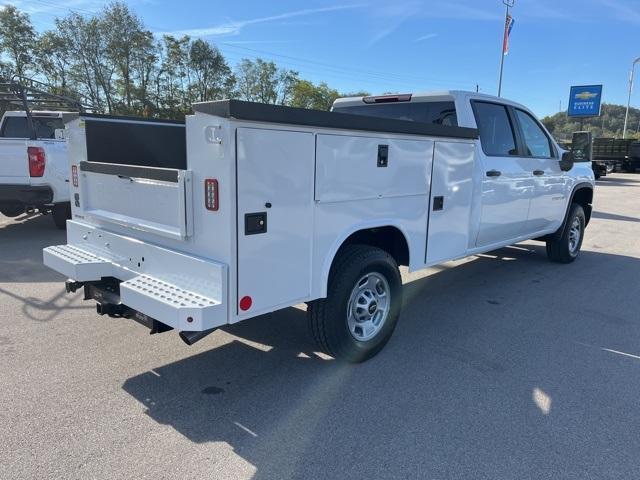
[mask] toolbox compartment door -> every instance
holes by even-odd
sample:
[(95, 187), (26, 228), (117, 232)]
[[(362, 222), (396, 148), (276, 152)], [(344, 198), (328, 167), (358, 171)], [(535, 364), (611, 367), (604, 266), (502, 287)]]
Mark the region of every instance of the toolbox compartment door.
[[(313, 223), (313, 194), (315, 146), (313, 133), (252, 128), (238, 128), (237, 133), (238, 229), (238, 303), (246, 307), (237, 310), (240, 317), (272, 311), (282, 306), (308, 299), (311, 289), (311, 266)], [(243, 297), (250, 297), (252, 302), (242, 301)]]
[(83, 214), (89, 217), (165, 237), (182, 240), (192, 235), (192, 207), (191, 172), (187, 170), (89, 162), (80, 162), (80, 183)]

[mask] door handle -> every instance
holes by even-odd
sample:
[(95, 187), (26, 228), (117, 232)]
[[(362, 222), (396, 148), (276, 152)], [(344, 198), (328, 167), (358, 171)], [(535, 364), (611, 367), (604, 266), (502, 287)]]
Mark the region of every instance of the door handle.
[(540, 176), (544, 175), (544, 171), (542, 170), (534, 170), (533, 173), (533, 175), (538, 176)]
[(501, 171), (495, 170), (490, 170), (486, 172), (486, 176), (489, 177), (498, 177), (501, 175)]

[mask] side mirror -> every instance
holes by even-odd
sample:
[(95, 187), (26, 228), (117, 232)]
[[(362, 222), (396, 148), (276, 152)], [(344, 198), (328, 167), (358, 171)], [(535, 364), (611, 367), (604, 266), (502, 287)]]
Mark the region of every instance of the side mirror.
[(573, 153), (569, 151), (563, 153), (560, 162), (559, 160), (560, 168), (561, 170), (567, 172), (565, 171), (570, 171), (573, 167), (575, 160)]

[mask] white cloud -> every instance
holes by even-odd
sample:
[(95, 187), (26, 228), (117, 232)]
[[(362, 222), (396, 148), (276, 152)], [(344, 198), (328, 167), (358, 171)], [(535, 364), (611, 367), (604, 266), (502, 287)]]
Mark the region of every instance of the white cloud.
[(438, 36), (438, 34), (434, 33), (430, 33), (419, 37), (414, 40), (414, 42), (420, 42), (428, 40), (434, 38)]
[(370, 10), (374, 18), (374, 27), (376, 32), (371, 38), (368, 43), (368, 47), (370, 47), (392, 34), (401, 27), (404, 22), (413, 17), (418, 16), (423, 6), (420, 2), (413, 1), (408, 3), (393, 3), (380, 5)]
[(612, 0), (601, 0), (601, 4), (611, 13), (612, 17), (617, 20), (635, 24), (640, 24), (640, 8), (630, 6), (621, 2)]
[(239, 21), (235, 22), (231, 21), (221, 24), (209, 27), (179, 30), (167, 32), (157, 32), (160, 34), (167, 34), (177, 36), (188, 35), (194, 37), (222, 36), (239, 34), (244, 27), (257, 24), (270, 22), (298, 17), (309, 16), (318, 14), (351, 9), (361, 8), (365, 6), (364, 4), (351, 4), (349, 5), (339, 5), (286, 12), (281, 14)]

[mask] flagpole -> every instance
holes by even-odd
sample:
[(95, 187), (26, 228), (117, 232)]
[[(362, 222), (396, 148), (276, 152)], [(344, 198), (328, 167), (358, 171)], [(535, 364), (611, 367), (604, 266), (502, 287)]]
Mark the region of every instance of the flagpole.
[(506, 6), (504, 26), (503, 37), (503, 43), (501, 48), (499, 81), (497, 97), (501, 96), (504, 61), (505, 54), (504, 49), (504, 44), (506, 36), (508, 35), (507, 30), (508, 26), (507, 23), (509, 15), (509, 9), (514, 6), (515, 0), (502, 0), (503, 4)]

